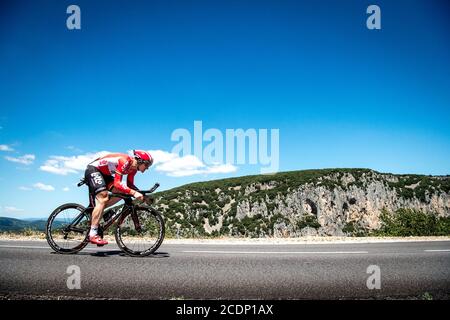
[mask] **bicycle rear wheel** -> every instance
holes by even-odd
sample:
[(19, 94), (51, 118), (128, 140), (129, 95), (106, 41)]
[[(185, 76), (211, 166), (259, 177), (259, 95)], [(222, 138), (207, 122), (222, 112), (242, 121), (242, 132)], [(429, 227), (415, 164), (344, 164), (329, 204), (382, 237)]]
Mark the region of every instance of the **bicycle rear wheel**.
[(120, 248), (127, 254), (131, 256), (147, 256), (154, 253), (160, 246), (164, 238), (165, 228), (163, 219), (159, 212), (151, 208), (136, 207), (136, 211), (120, 218), (117, 226), (115, 235), (116, 241)]
[(46, 238), (48, 243), (53, 250), (59, 253), (69, 254), (78, 252), (88, 244), (88, 236), (90, 225), (90, 216), (82, 205), (70, 203), (61, 206), (54, 210), (47, 221), (46, 232)]

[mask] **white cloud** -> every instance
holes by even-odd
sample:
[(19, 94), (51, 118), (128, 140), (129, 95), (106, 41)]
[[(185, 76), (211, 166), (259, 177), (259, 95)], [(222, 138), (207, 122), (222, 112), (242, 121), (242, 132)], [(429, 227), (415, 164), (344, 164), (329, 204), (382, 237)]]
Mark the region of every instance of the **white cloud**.
[(47, 191), (53, 191), (56, 189), (53, 186), (44, 184), (40, 182), (36, 183), (32, 186), (40, 190)]
[(4, 144), (0, 145), (0, 151), (14, 151), (14, 149), (7, 145), (2, 145)]
[[(230, 164), (218, 164), (206, 165), (195, 156), (193, 155), (188, 155), (181, 157), (177, 154), (161, 150), (149, 150), (148, 152), (153, 156), (154, 162), (155, 170), (160, 172), (169, 176), (178, 177), (195, 175), (200, 174), (215, 174), (235, 172), (238, 168)], [(103, 152), (92, 153), (76, 156), (66, 157), (68, 156), (51, 156), (40, 168), (40, 170), (61, 175), (66, 175), (72, 173), (78, 173), (84, 171), (87, 165), (96, 158), (103, 156), (109, 153), (108, 151), (101, 151)], [(127, 152), (132, 156), (132, 151)]]
[(181, 157), (177, 154), (159, 150), (149, 150), (150, 154), (154, 157), (155, 170), (174, 177), (190, 176), (200, 174), (218, 174), (235, 172), (238, 168), (230, 164), (218, 164), (206, 165), (195, 156), (193, 155), (188, 155)]
[(238, 168), (236, 166), (229, 164), (215, 164), (207, 168), (206, 173), (208, 174), (225, 173), (229, 173), (237, 171)]
[(71, 190), (67, 187), (64, 187), (63, 190), (65, 192), (67, 192)]
[(85, 170), (87, 165), (94, 160), (111, 152), (104, 151), (96, 153), (90, 153), (82, 155), (69, 157), (65, 156), (51, 156), (40, 168), (40, 170), (56, 174), (62, 175), (66, 175), (70, 173), (78, 173)]
[(168, 162), (177, 158), (179, 158), (179, 155), (160, 150), (149, 150), (148, 152), (151, 154), (154, 160), (154, 165), (155, 165)]
[(56, 174), (62, 175), (66, 175), (69, 173), (77, 173), (77, 171), (66, 167), (63, 161), (60, 161), (55, 159), (51, 159), (46, 161), (44, 165), (40, 166), (40, 170)]
[(4, 212), (7, 213), (14, 213), (23, 212), (24, 210), (25, 209), (21, 209), (11, 206), (5, 206), (3, 209)]
[(20, 185), (19, 190), (28, 191), (33, 190), (30, 188), (25, 186), (21, 186)]
[(6, 156), (5, 155), (5, 159), (12, 162), (20, 163), (25, 165), (29, 165), (32, 164), (35, 159), (35, 155), (31, 154), (27, 154), (25, 155), (17, 158)]

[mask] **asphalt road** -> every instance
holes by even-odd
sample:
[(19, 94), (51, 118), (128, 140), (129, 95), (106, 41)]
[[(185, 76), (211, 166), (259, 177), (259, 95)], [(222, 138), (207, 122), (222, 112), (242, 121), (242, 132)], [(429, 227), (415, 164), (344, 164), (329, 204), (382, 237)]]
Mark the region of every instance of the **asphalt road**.
[[(448, 299), (450, 295), (450, 241), (372, 243), (368, 244), (307, 244), (267, 245), (255, 244), (245, 245), (177, 244), (163, 244), (155, 255), (145, 258), (126, 257), (113, 243), (101, 249), (90, 245), (76, 255), (54, 254), (45, 241), (0, 241), (0, 297), (33, 299), (44, 298), (104, 298), (127, 299), (363, 299), (412, 298), (431, 297), (435, 299)], [(80, 272), (79, 282), (75, 279), (77, 266)]]

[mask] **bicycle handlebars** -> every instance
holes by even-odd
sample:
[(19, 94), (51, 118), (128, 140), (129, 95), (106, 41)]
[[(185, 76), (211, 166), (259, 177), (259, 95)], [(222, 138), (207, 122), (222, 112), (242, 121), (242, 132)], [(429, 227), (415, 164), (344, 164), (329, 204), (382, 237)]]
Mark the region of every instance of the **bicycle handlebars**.
[[(159, 182), (155, 183), (153, 187), (149, 190), (148, 189), (148, 193), (154, 193), (153, 192), (161, 185), (158, 183)], [(147, 192), (144, 191), (144, 193), (147, 193)]]
[[(140, 193), (144, 195), (152, 193), (161, 185), (159, 183), (155, 183), (155, 184), (152, 188), (148, 190), (144, 190), (138, 191)], [(124, 199), (133, 197), (131, 195), (122, 193), (111, 193), (110, 195), (113, 197), (118, 197)]]

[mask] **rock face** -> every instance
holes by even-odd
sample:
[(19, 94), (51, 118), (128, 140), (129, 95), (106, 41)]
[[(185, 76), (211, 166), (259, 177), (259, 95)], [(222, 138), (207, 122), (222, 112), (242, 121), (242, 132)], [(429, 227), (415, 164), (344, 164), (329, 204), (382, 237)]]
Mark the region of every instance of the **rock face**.
[[(380, 214), (383, 209), (393, 212), (401, 208), (414, 209), (447, 218), (450, 214), (450, 178), (415, 175), (403, 175), (383, 174), (367, 169), (324, 169), (282, 173), (271, 176), (253, 176), (213, 181), (188, 185), (161, 193), (157, 203), (167, 220), (168, 228), (176, 229), (176, 234), (195, 235), (218, 235), (263, 237), (267, 236), (284, 237), (316, 235), (347, 236), (346, 226), (352, 225), (364, 230), (377, 230), (380, 226)], [(176, 198), (177, 205), (173, 205)]]

